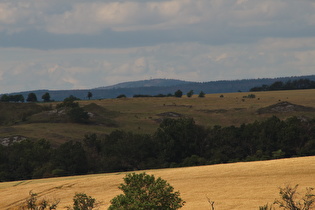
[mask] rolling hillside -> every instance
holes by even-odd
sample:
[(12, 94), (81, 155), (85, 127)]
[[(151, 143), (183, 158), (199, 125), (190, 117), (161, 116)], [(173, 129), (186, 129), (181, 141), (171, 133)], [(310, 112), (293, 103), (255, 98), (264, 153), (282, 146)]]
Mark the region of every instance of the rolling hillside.
[[(199, 98), (195, 95), (190, 98), (184, 96), (181, 98), (168, 97), (162, 98), (135, 98), (115, 99), (93, 100), (85, 100), (79, 101), (80, 105), (88, 111), (94, 113), (96, 117), (91, 117), (91, 124), (81, 124), (66, 122), (54, 117), (47, 111), (35, 114), (27, 110), (24, 106), (33, 107), (43, 106), (43, 108), (55, 107), (58, 102), (32, 104), (22, 103), (14, 104), (19, 108), (14, 110), (12, 104), (2, 104), (2, 110), (6, 109), (6, 115), (2, 115), (0, 130), (0, 138), (19, 136), (38, 139), (44, 138), (54, 143), (59, 144), (70, 140), (81, 141), (86, 133), (94, 133), (98, 134), (107, 133), (119, 129), (130, 131), (137, 133), (152, 133), (158, 128), (160, 120), (166, 117), (177, 118), (183, 117), (192, 118), (199, 124), (207, 127), (216, 125), (225, 126), (233, 125), (238, 126), (244, 123), (250, 123), (256, 120), (261, 121), (266, 119), (274, 115), (282, 119), (292, 116), (297, 116), (309, 118), (315, 118), (315, 111), (295, 111), (266, 113), (258, 114), (259, 109), (285, 101), (298, 105), (315, 108), (315, 90), (276, 91), (254, 93), (257, 97), (252, 99), (243, 97), (253, 93), (242, 92), (222, 94), (207, 94), (205, 98)], [(97, 104), (96, 108), (93, 110), (91, 104)]]
[[(1, 104), (1, 109), (7, 113), (1, 119), (1, 138), (17, 136), (38, 139), (44, 138), (57, 145), (70, 140), (81, 141), (86, 133), (104, 134), (119, 129), (140, 133), (153, 133), (159, 125), (160, 120), (166, 117), (177, 119), (181, 117), (194, 118), (197, 124), (209, 127), (216, 125), (226, 126), (233, 125), (238, 126), (242, 124), (266, 119), (274, 115), (281, 119), (285, 119), (291, 116), (298, 116), (301, 120), (315, 119), (315, 90), (295, 90), (289, 91), (255, 92), (248, 93), (244, 92), (217, 94), (207, 94), (205, 98), (199, 98), (195, 95), (190, 98), (185, 96), (181, 98), (126, 98), (120, 99), (86, 100), (79, 101), (80, 106), (94, 115), (90, 124), (80, 124), (68, 122), (61, 116), (52, 115), (57, 102), (32, 104), (28, 103), (5, 104)], [(314, 187), (315, 157), (301, 157), (303, 158), (282, 159), (269, 161), (225, 164), (206, 166), (170, 169), (148, 170), (147, 173), (163, 177), (180, 192), (183, 198), (187, 203), (183, 209), (210, 209), (207, 197), (214, 201), (216, 209), (258, 209), (258, 207), (267, 203), (272, 203), (278, 196), (279, 188), (289, 184), (294, 185), (299, 183), (301, 192), (307, 187)], [(119, 193), (117, 187), (126, 173), (113, 173), (109, 174), (97, 174), (93, 175), (9, 182), (0, 183), (0, 209), (10, 209), (24, 201), (30, 190), (44, 197), (61, 199), (60, 208), (71, 204), (74, 193), (83, 192), (94, 197), (103, 203), (102, 209), (107, 209), (110, 200)], [(256, 98), (248, 98), (248, 94), (255, 94)], [(282, 107), (283, 103), (286, 108)]]
[[(282, 159), (276, 160), (256, 162), (239, 163), (169, 169), (151, 170), (145, 171), (149, 174), (153, 174), (157, 177), (161, 177), (169, 182), (176, 190), (180, 191), (182, 198), (188, 203), (181, 209), (186, 210), (206, 210), (210, 208), (207, 197), (215, 202), (215, 209), (222, 210), (249, 210), (256, 209), (260, 206), (273, 203), (274, 199), (278, 198), (279, 188), (288, 185), (292, 186), (299, 184), (298, 192), (304, 193), (306, 187), (314, 187), (315, 161), (315, 157), (302, 157), (300, 158)], [(59, 205), (60, 209), (64, 209), (63, 207), (72, 204), (72, 198), (75, 193), (85, 193), (95, 198), (103, 204), (100, 209), (107, 209), (112, 198), (121, 192), (117, 187), (126, 173), (113, 173), (111, 174), (100, 174), (92, 175), (20, 181), (0, 183), (0, 209), (11, 209), (25, 201), (30, 190), (39, 194), (39, 198), (54, 199), (61, 199)]]

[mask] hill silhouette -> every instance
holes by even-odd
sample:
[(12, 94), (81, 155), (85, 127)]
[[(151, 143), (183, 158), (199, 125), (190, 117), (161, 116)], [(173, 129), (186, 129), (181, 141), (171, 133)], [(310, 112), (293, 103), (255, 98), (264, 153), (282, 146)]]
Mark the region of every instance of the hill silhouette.
[(250, 91), (251, 88), (264, 85), (270, 85), (277, 81), (286, 82), (290, 80), (307, 79), (315, 81), (315, 75), (310, 75), (308, 76), (297, 76), (291, 77), (271, 78), (253, 79), (231, 80), (227, 80), (203, 82), (193, 82), (169, 79), (152, 79), (121, 83), (111, 86), (97, 87), (92, 89), (54, 90), (36, 90), (11, 93), (9, 94), (22, 94), (26, 98), (29, 93), (35, 93), (39, 100), (47, 91), (50, 95), (52, 100), (61, 101), (65, 98), (71, 95), (81, 99), (88, 99), (87, 93), (91, 91), (93, 95), (92, 99), (98, 99), (115, 98), (119, 95), (123, 94), (129, 97), (138, 94), (145, 95), (172, 94), (179, 89), (185, 94), (192, 89), (197, 94), (201, 91), (207, 94), (216, 93), (222, 93), (245, 92)]

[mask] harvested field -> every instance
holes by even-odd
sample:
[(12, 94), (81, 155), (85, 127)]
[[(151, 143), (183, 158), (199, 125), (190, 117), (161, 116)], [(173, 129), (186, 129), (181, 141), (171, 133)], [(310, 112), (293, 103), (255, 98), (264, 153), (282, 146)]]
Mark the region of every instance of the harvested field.
[[(272, 203), (278, 196), (279, 188), (289, 184), (293, 186), (299, 184), (298, 191), (303, 193), (306, 187), (315, 187), (315, 156), (310, 157), (306, 157), (255, 162), (225, 164), (206, 166), (192, 167), (171, 169), (147, 170), (147, 174), (153, 174), (157, 177), (161, 177), (169, 182), (175, 189), (180, 191), (182, 198), (187, 202), (183, 209), (189, 210), (204, 209), (210, 209), (207, 197), (215, 202), (215, 209), (220, 210), (238, 210), (255, 209), (267, 203)], [(19, 181), (0, 183), (0, 209), (11, 209), (25, 200), (30, 190), (40, 195), (38, 196), (53, 199), (62, 199), (58, 207), (63, 207), (72, 204), (72, 198), (75, 192), (83, 192), (103, 202), (101, 209), (107, 209), (109, 202), (113, 197), (121, 192), (117, 187), (126, 173), (112, 173), (110, 174), (104, 174), (55, 178), (47, 179)]]

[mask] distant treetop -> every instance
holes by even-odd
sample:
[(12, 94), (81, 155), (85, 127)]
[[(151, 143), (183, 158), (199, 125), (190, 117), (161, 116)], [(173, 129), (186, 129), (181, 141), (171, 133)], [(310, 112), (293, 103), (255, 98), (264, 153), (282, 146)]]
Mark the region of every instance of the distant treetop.
[(270, 85), (265, 85), (265, 84), (259, 87), (254, 87), (249, 90), (253, 92), (256, 91), (269, 91), (282, 90), (286, 90), (305, 89), (315, 89), (315, 81), (314, 81), (307, 79), (298, 79), (300, 80), (296, 80), (290, 81), (292, 80), (286, 81), (288, 82), (277, 81)]

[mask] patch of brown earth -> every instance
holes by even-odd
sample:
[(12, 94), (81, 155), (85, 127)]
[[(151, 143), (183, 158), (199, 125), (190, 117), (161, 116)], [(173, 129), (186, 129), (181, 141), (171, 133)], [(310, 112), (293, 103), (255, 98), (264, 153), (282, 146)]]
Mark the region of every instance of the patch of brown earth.
[(166, 112), (158, 114), (157, 113), (158, 116), (169, 117), (182, 117), (183, 115), (179, 113), (173, 112)]
[(156, 123), (160, 123), (164, 120), (162, 119), (169, 118), (178, 118), (183, 117), (183, 115), (179, 113), (173, 112), (166, 112), (162, 113), (156, 115), (162, 117), (154, 120)]
[(198, 110), (198, 111), (206, 113), (225, 113), (229, 111), (234, 111), (232, 110), (236, 111), (240, 111), (246, 109), (244, 108), (235, 108), (233, 109), (228, 110), (226, 109), (217, 109), (207, 110), (209, 109)]
[(308, 107), (300, 105), (293, 104), (289, 102), (284, 101), (270, 106), (258, 109), (257, 112), (258, 114), (273, 113), (277, 113), (294, 112), (314, 112), (315, 110), (315, 108), (311, 107)]

